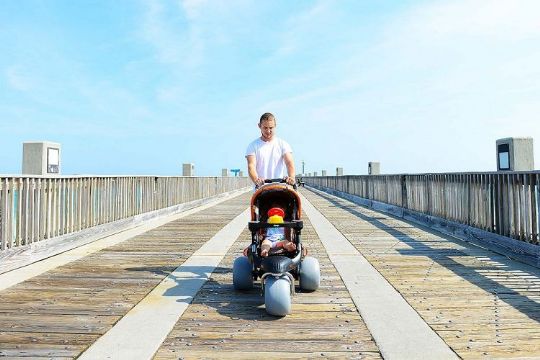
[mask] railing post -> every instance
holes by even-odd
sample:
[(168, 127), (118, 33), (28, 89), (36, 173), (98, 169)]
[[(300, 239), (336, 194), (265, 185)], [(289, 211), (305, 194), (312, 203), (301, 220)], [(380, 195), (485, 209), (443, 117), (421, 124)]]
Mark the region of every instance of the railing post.
[(471, 194), (472, 188), (471, 190), (472, 175), (465, 175), (467, 189), (466, 193), (467, 193), (466, 203), (467, 213), (467, 220), (466, 224), (471, 226), (471, 212), (473, 211), (473, 207), (471, 205)]
[(433, 215), (432, 196), (432, 176), (428, 174), (424, 175), (425, 180), (425, 184), (427, 197), (426, 201), (427, 203), (427, 212), (429, 215)]
[[(6, 227), (7, 223), (7, 185), (4, 191), (4, 182), (0, 180), (0, 250), (5, 250), (7, 247), (7, 231)], [(5, 179), (6, 183), (9, 180)]]
[(530, 195), (531, 217), (531, 243), (537, 243), (538, 239), (538, 234), (537, 230), (538, 222), (538, 204), (536, 200), (537, 188), (537, 174), (531, 174), (529, 184), (530, 182)]
[(406, 209), (408, 209), (407, 187), (406, 179), (406, 175), (402, 175), (400, 176), (401, 188), (401, 206)]

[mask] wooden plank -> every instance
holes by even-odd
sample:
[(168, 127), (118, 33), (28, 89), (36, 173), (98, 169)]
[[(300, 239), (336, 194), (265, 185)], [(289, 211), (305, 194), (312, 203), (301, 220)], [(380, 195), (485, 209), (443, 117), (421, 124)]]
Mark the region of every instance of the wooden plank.
[(490, 358), (540, 357), (540, 270), (508, 259), (504, 257), (424, 228), (416, 228), (401, 220), (362, 207), (342, 199), (328, 195), (323, 198), (303, 189), (303, 194), (334, 224), (369, 261), (403, 296), (418, 312), (423, 318), (461, 358), (485, 357)]
[[(233, 246), (220, 264), (220, 268), (213, 273), (210, 280), (205, 284), (155, 355), (155, 359), (167, 359), (174, 355), (181, 358), (195, 358), (199, 356), (206, 356), (210, 358), (252, 358), (256, 356), (285, 359), (316, 355), (339, 358), (381, 358), (378, 349), (355, 307), (345, 286), (326, 254), (322, 245), (309, 220), (304, 217), (303, 241), (310, 253), (320, 261), (322, 275), (321, 286), (316, 292), (303, 292), (297, 288), (298, 293), (293, 297), (292, 313), (280, 319), (269, 315), (264, 311), (264, 302), (258, 282), (253, 290), (246, 292), (236, 292), (232, 286), (232, 263), (249, 242), (250, 236), (247, 230)], [(273, 355), (265, 351), (261, 353), (261, 349), (269, 349)]]
[[(172, 222), (89, 256), (38, 276), (0, 292), (0, 340), (2, 355), (16, 357), (26, 355), (32, 357), (75, 357), (109, 329), (169, 273), (208, 239), (245, 208), (249, 195), (245, 194), (233, 199)], [(64, 338), (67, 342), (58, 344), (59, 338)], [(81, 336), (89, 333), (93, 336)], [(50, 338), (51, 333), (57, 337)]]

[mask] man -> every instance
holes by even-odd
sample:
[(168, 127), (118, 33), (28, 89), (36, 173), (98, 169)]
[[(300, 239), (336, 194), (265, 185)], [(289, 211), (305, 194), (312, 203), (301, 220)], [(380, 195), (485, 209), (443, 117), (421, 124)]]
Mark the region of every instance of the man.
[(288, 184), (293, 185), (295, 182), (295, 172), (294, 161), (292, 155), (292, 150), (289, 144), (283, 140), (275, 136), (276, 120), (273, 114), (269, 113), (264, 113), (260, 118), (258, 126), (261, 132), (261, 136), (249, 144), (246, 152), (246, 156), (248, 167), (248, 174), (256, 186), (264, 184), (264, 179), (271, 179), (284, 178)]
[[(249, 144), (246, 152), (246, 156), (248, 167), (248, 174), (256, 186), (264, 184), (264, 179), (273, 179), (284, 178), (289, 185), (294, 185), (295, 181), (295, 170), (291, 147), (287, 142), (275, 136), (276, 120), (273, 114), (269, 113), (264, 113), (260, 118), (258, 126), (261, 132), (261, 136)], [(261, 248), (261, 256), (268, 256), (269, 250), (274, 247), (272, 242), (268, 239), (264, 239)], [(285, 239), (282, 243), (280, 240), (280, 247), (284, 247), (287, 251), (291, 251), (296, 248), (295, 244)], [(248, 255), (249, 246), (243, 250), (244, 257)]]

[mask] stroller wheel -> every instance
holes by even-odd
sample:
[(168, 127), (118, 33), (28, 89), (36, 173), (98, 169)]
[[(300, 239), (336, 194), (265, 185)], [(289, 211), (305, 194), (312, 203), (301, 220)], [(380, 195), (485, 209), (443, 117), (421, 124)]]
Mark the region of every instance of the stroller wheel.
[(252, 265), (247, 257), (242, 256), (235, 259), (233, 266), (233, 285), (236, 290), (249, 290), (253, 288), (253, 284)]
[(267, 313), (277, 316), (285, 316), (291, 312), (291, 284), (289, 279), (284, 276), (277, 278), (273, 276), (268, 276), (265, 280), (265, 306)]
[(318, 289), (320, 284), (320, 268), (318, 260), (315, 258), (310, 256), (306, 256), (299, 265), (299, 285), (302, 290), (310, 291), (314, 291)]

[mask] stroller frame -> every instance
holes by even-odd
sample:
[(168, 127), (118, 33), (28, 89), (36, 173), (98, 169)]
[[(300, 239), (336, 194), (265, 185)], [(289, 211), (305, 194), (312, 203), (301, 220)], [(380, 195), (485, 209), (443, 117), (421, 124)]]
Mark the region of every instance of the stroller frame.
[[(277, 316), (284, 316), (290, 313), (292, 308), (291, 298), (295, 293), (295, 279), (303, 291), (314, 291), (320, 286), (320, 267), (317, 259), (307, 255), (301, 239), (303, 224), (301, 217), (301, 202), (295, 186), (284, 184), (282, 179), (272, 179), (256, 190), (251, 199), (251, 221), (247, 224), (251, 234), (251, 243), (248, 247), (246, 256), (241, 256), (236, 258), (233, 265), (233, 285), (236, 290), (249, 290), (253, 288), (253, 282), (260, 277), (266, 310), (269, 314)], [(260, 246), (266, 234), (267, 228), (285, 228), (286, 239), (293, 242), (296, 246), (295, 251), (288, 252), (283, 249), (276, 251), (271, 250), (268, 256), (262, 257), (260, 253)], [(285, 213), (285, 222), (278, 224), (269, 224), (267, 214), (269, 209), (276, 206), (282, 208)]]
[[(301, 239), (301, 231), (303, 228), (303, 221), (300, 220), (301, 214), (301, 206), (300, 199), (294, 187), (284, 184), (271, 183), (261, 186), (253, 195), (251, 201), (251, 221), (247, 224), (251, 234), (251, 244), (248, 251), (248, 257), (253, 266), (252, 274), (254, 279), (261, 278), (263, 281), (263, 275), (268, 273), (273, 274), (282, 274), (288, 272), (293, 275), (294, 279), (298, 280), (297, 266), (301, 261), (303, 254), (303, 247)], [(260, 257), (260, 246), (267, 228), (286, 228), (287, 238), (296, 245), (296, 250), (292, 252), (279, 251), (279, 252), (271, 251), (268, 257)], [(268, 224), (266, 214), (269, 208), (277, 205), (285, 210), (285, 221), (280, 224)]]

